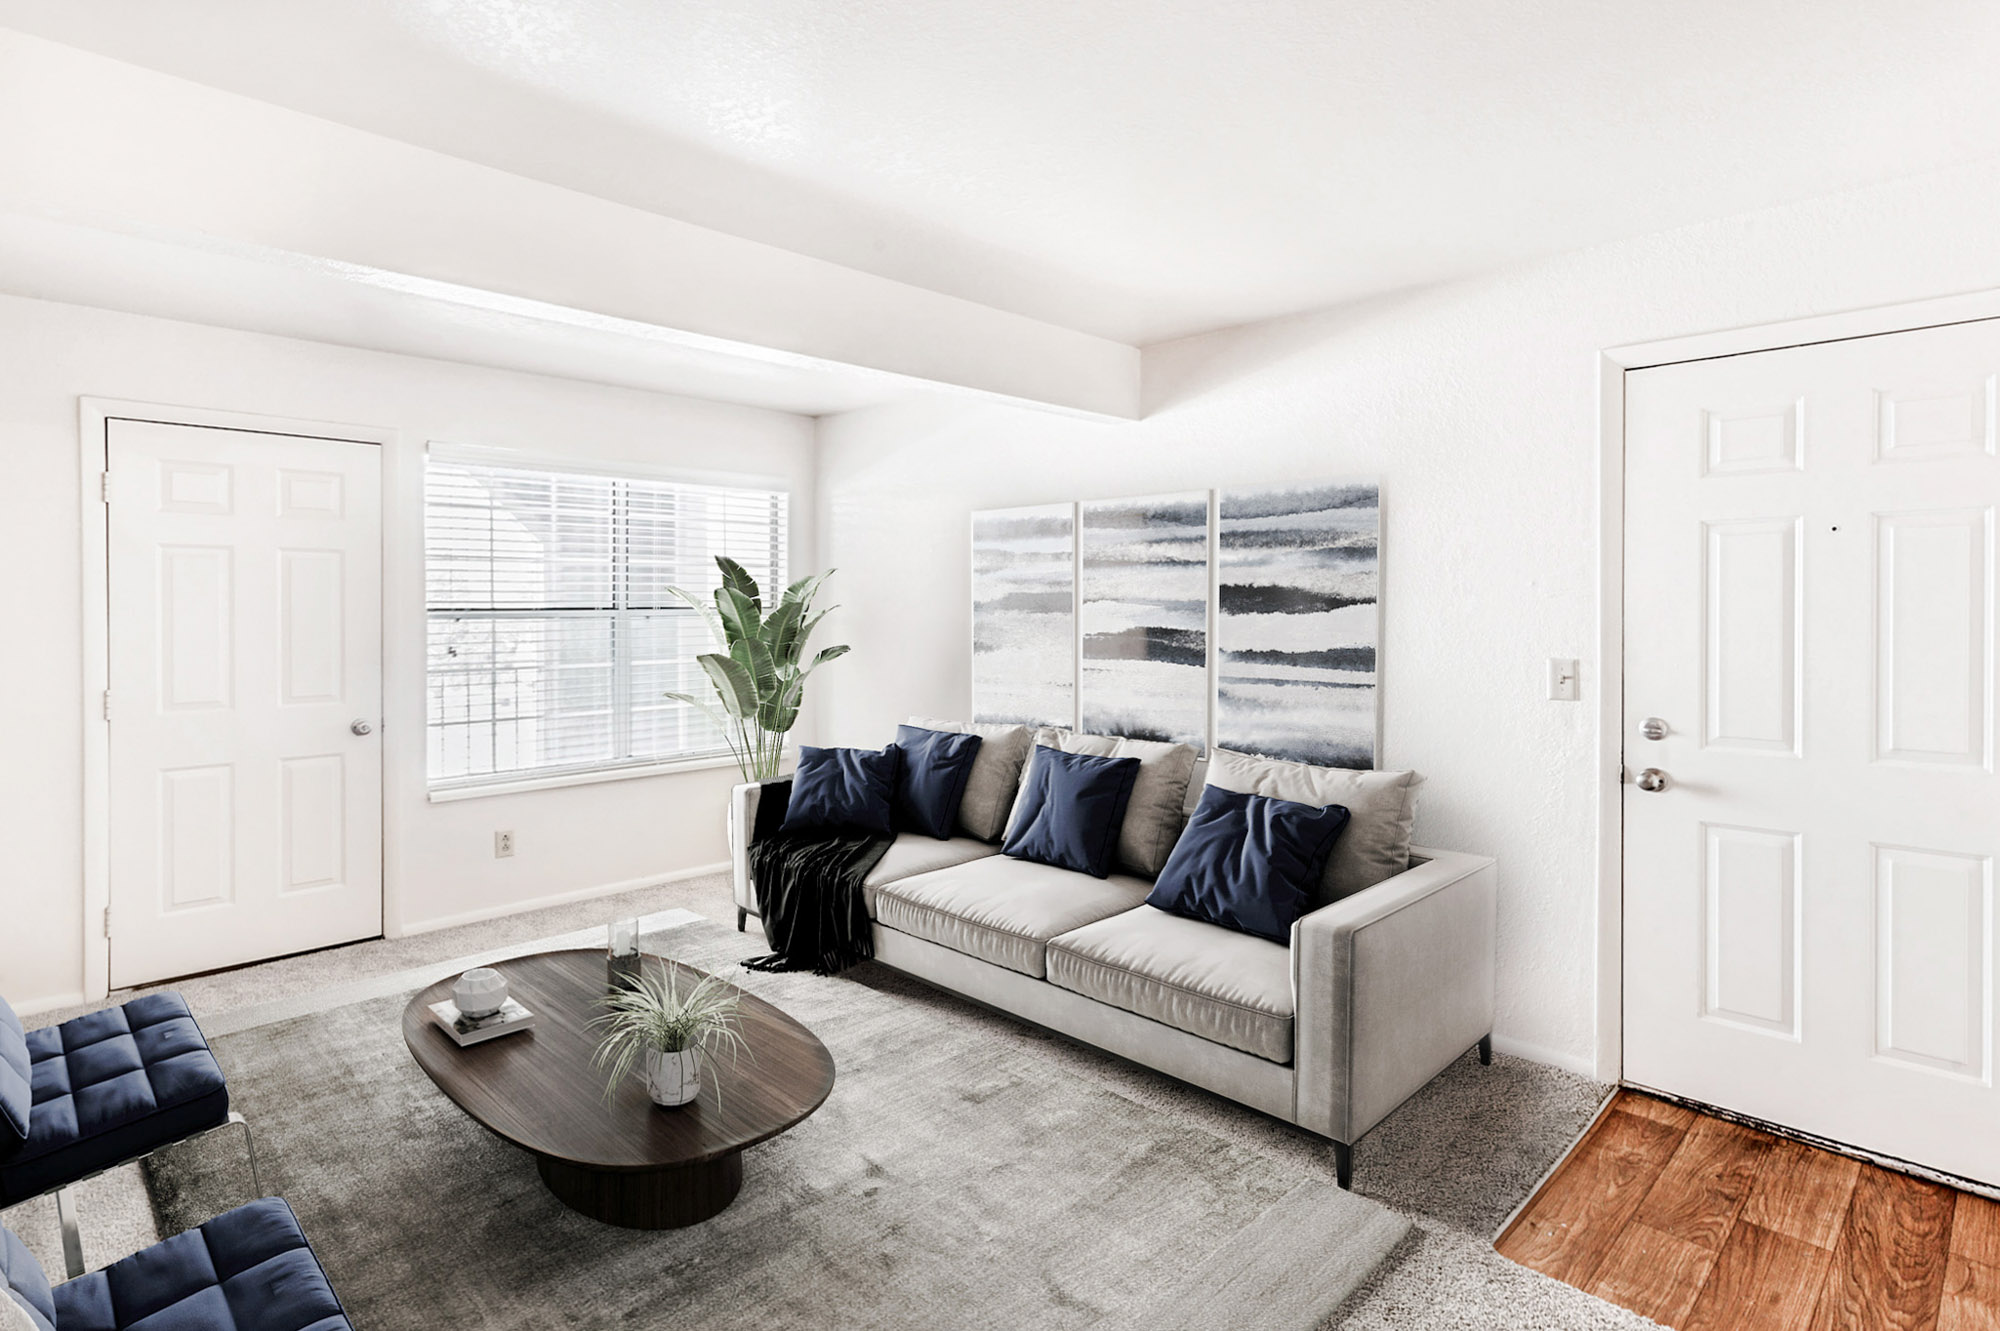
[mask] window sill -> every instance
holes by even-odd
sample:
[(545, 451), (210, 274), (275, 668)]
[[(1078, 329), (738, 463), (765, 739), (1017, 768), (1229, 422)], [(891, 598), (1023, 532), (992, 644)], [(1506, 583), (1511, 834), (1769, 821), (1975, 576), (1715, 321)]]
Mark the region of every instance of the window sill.
[(737, 767), (737, 761), (728, 754), (660, 763), (581, 771), (429, 789), (428, 801), (433, 804), (567, 787)]

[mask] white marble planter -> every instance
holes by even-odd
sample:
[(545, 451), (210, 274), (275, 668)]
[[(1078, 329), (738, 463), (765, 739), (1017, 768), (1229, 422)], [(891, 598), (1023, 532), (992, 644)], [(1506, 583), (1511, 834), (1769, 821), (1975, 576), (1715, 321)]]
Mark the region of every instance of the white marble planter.
[(645, 1053), (645, 1073), (648, 1092), (654, 1103), (663, 1107), (674, 1107), (683, 1105), (696, 1098), (700, 1091), (700, 1048), (669, 1052), (650, 1050)]

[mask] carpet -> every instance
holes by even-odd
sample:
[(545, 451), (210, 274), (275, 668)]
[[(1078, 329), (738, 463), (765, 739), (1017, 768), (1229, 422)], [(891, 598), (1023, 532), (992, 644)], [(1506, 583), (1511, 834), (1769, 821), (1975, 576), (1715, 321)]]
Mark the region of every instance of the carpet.
[[(693, 1326), (707, 1327), (1062, 1328), (1199, 1325), (1318, 1328), (1405, 1237), (1409, 1221), (1332, 1185), (1329, 1153), (1306, 1135), (1230, 1106), (1223, 1111), (1288, 1135), (1286, 1149), (1270, 1150), (1173, 1108), (1186, 1089), (934, 992), (876, 966), (834, 977), (746, 974), (738, 982), (803, 1020), (832, 1050), (839, 1073), (829, 1102), (797, 1128), (747, 1152), (744, 1190), (732, 1208), (699, 1227), (655, 1233), (613, 1229), (570, 1212), (543, 1189), (529, 1156), (487, 1134), (440, 1094), (407, 1055), (398, 1024), (407, 993), (377, 997), (212, 1036), (237, 1104), (256, 1124), (265, 1188), (292, 1202), (357, 1324), (369, 1328)], [(241, 1150), (216, 1141), (157, 1156), (148, 1173), (163, 1230), (182, 1230), (243, 1199)], [(702, 920), (648, 938), (651, 949), (712, 970), (755, 951), (750, 939)]]

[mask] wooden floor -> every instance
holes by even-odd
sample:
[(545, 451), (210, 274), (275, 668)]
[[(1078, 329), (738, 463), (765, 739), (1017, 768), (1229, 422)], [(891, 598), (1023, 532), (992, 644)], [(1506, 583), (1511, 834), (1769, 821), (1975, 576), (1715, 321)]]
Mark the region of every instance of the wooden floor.
[(2000, 1331), (2000, 1204), (1776, 1137), (1629, 1091), (1624, 1091), (1495, 1244), (1506, 1257), (1670, 1326), (1691, 1331), (1872, 1328)]

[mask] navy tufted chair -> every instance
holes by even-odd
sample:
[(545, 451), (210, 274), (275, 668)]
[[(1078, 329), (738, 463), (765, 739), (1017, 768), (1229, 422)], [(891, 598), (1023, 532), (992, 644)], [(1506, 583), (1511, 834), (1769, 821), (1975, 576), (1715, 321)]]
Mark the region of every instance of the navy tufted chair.
[(230, 1212), (97, 1271), (52, 1287), (40, 1267), (12, 1233), (0, 1227), (0, 1298), (13, 1297), (39, 1331), (179, 1331), (183, 1328), (213, 1328), (231, 1331), (352, 1331), (351, 1324), (287, 1203), (267, 1197)]
[(81, 1245), (67, 1188), (76, 1182), (175, 1142), (243, 1120), (231, 1113), (225, 1080), (201, 1031), (178, 994), (166, 993), (141, 998), (54, 1026), (27, 1031), (9, 1005), (0, 998), (0, 1209), (55, 1190), (71, 1276), (81, 1271)]

